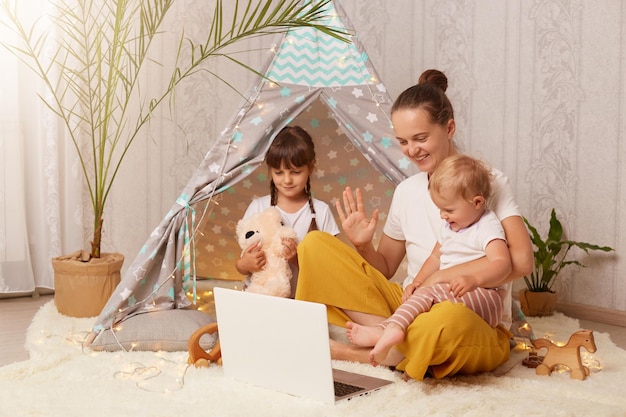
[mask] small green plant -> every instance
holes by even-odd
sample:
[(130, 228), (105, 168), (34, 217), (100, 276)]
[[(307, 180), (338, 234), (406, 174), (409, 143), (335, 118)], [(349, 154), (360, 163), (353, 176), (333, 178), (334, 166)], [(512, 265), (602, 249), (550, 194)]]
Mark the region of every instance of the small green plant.
[(613, 248), (606, 246), (600, 246), (593, 244), (562, 239), (563, 235), (563, 228), (561, 223), (556, 216), (555, 210), (552, 208), (548, 233), (546, 240), (541, 237), (536, 228), (532, 226), (525, 217), (524, 221), (529, 230), (532, 243), (535, 247), (534, 252), (534, 270), (531, 274), (524, 277), (528, 290), (532, 292), (552, 292), (552, 287), (558, 275), (562, 269), (568, 265), (574, 264), (582, 267), (586, 267), (577, 260), (567, 260), (567, 255), (572, 247), (577, 247), (583, 250), (587, 253), (592, 250), (598, 250), (606, 252), (613, 251)]

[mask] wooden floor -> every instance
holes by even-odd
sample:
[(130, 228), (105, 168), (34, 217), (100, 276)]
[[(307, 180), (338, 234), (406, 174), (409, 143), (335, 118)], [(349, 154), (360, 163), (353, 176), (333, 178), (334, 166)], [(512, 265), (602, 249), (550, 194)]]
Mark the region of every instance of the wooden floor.
[(45, 295), (38, 298), (28, 297), (10, 298), (0, 299), (0, 367), (14, 362), (27, 360), (29, 357), (28, 353), (24, 347), (27, 330), (35, 314), (42, 305), (53, 299), (53, 295)]
[[(30, 357), (24, 347), (26, 332), (31, 322), (34, 315), (42, 305), (53, 299), (53, 295), (45, 295), (38, 298), (28, 297), (12, 298), (0, 299), (0, 367), (15, 362), (27, 360)], [(617, 326), (584, 320), (580, 320), (581, 327), (604, 333), (609, 333), (613, 342), (623, 349), (626, 349), (626, 327)]]

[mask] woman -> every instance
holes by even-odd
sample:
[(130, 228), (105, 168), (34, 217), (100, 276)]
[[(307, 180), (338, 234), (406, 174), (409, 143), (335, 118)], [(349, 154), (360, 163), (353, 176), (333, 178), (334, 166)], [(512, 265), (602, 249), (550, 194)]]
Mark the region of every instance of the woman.
[[(423, 171), (400, 183), (395, 191), (382, 237), (376, 249), (372, 241), (378, 218), (377, 210), (369, 218), (364, 214), (362, 193), (357, 189), (354, 195), (348, 186), (343, 194), (343, 208), (338, 201), (337, 208), (344, 232), (355, 247), (356, 252), (328, 234), (312, 232), (297, 246), (300, 272), (296, 298), (327, 304), (329, 323), (344, 326), (349, 321), (365, 325), (376, 325), (391, 315), (402, 302), (402, 286), (389, 282), (406, 254), (408, 262), (408, 274), (404, 284), (410, 283), (433, 248), (441, 222), (439, 211), (430, 198), (428, 191), (428, 176), (446, 157), (458, 153), (453, 140), (455, 130), (453, 108), (445, 93), (448, 79), (439, 70), (426, 70), (417, 84), (401, 93), (392, 107), (391, 117), (395, 133), (404, 154)], [(501, 325), (494, 329), (464, 305), (445, 302), (435, 305), (430, 311), (419, 316), (408, 328), (405, 341), (388, 355), (384, 365), (395, 366), (414, 379), (422, 380), (428, 372), (436, 378), (457, 374), (469, 374), (493, 370), (509, 358), (511, 281), (530, 272), (533, 264), (531, 242), (506, 177), (500, 171), (494, 170), (492, 210), (502, 222), (511, 255), (512, 272), (504, 281), (492, 282), (474, 273), (483, 267), (485, 258), (434, 273), (427, 283), (448, 282), (457, 275), (471, 276), (480, 287), (494, 287), (506, 284), (505, 311), (509, 313)], [(331, 352), (334, 359), (368, 362), (368, 348), (332, 342)]]

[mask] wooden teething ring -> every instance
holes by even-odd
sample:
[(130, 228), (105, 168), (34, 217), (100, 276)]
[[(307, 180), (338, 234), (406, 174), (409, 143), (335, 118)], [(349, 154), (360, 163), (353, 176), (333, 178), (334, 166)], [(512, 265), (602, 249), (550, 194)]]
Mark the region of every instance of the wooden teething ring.
[(219, 340), (215, 343), (212, 349), (208, 352), (200, 346), (200, 339), (205, 335), (214, 333), (218, 331), (218, 327), (217, 323), (211, 323), (200, 328), (192, 334), (188, 342), (188, 352), (189, 350), (188, 364), (192, 364), (197, 367), (206, 366), (212, 362), (217, 363), (221, 365), (221, 352)]

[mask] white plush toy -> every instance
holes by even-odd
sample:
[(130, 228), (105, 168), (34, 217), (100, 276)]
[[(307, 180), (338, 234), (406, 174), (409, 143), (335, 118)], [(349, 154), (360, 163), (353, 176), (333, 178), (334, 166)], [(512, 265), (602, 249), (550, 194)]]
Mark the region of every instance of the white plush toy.
[(275, 207), (271, 207), (258, 214), (240, 220), (236, 227), (236, 235), (239, 244), (243, 250), (260, 241), (261, 249), (265, 252), (266, 264), (262, 270), (252, 273), (246, 291), (274, 296), (287, 297), (291, 296), (291, 286), (290, 281), (292, 277), (291, 270), (283, 253), (284, 247), (282, 239), (286, 238), (297, 239), (297, 236), (293, 229), (282, 225), (280, 213)]

